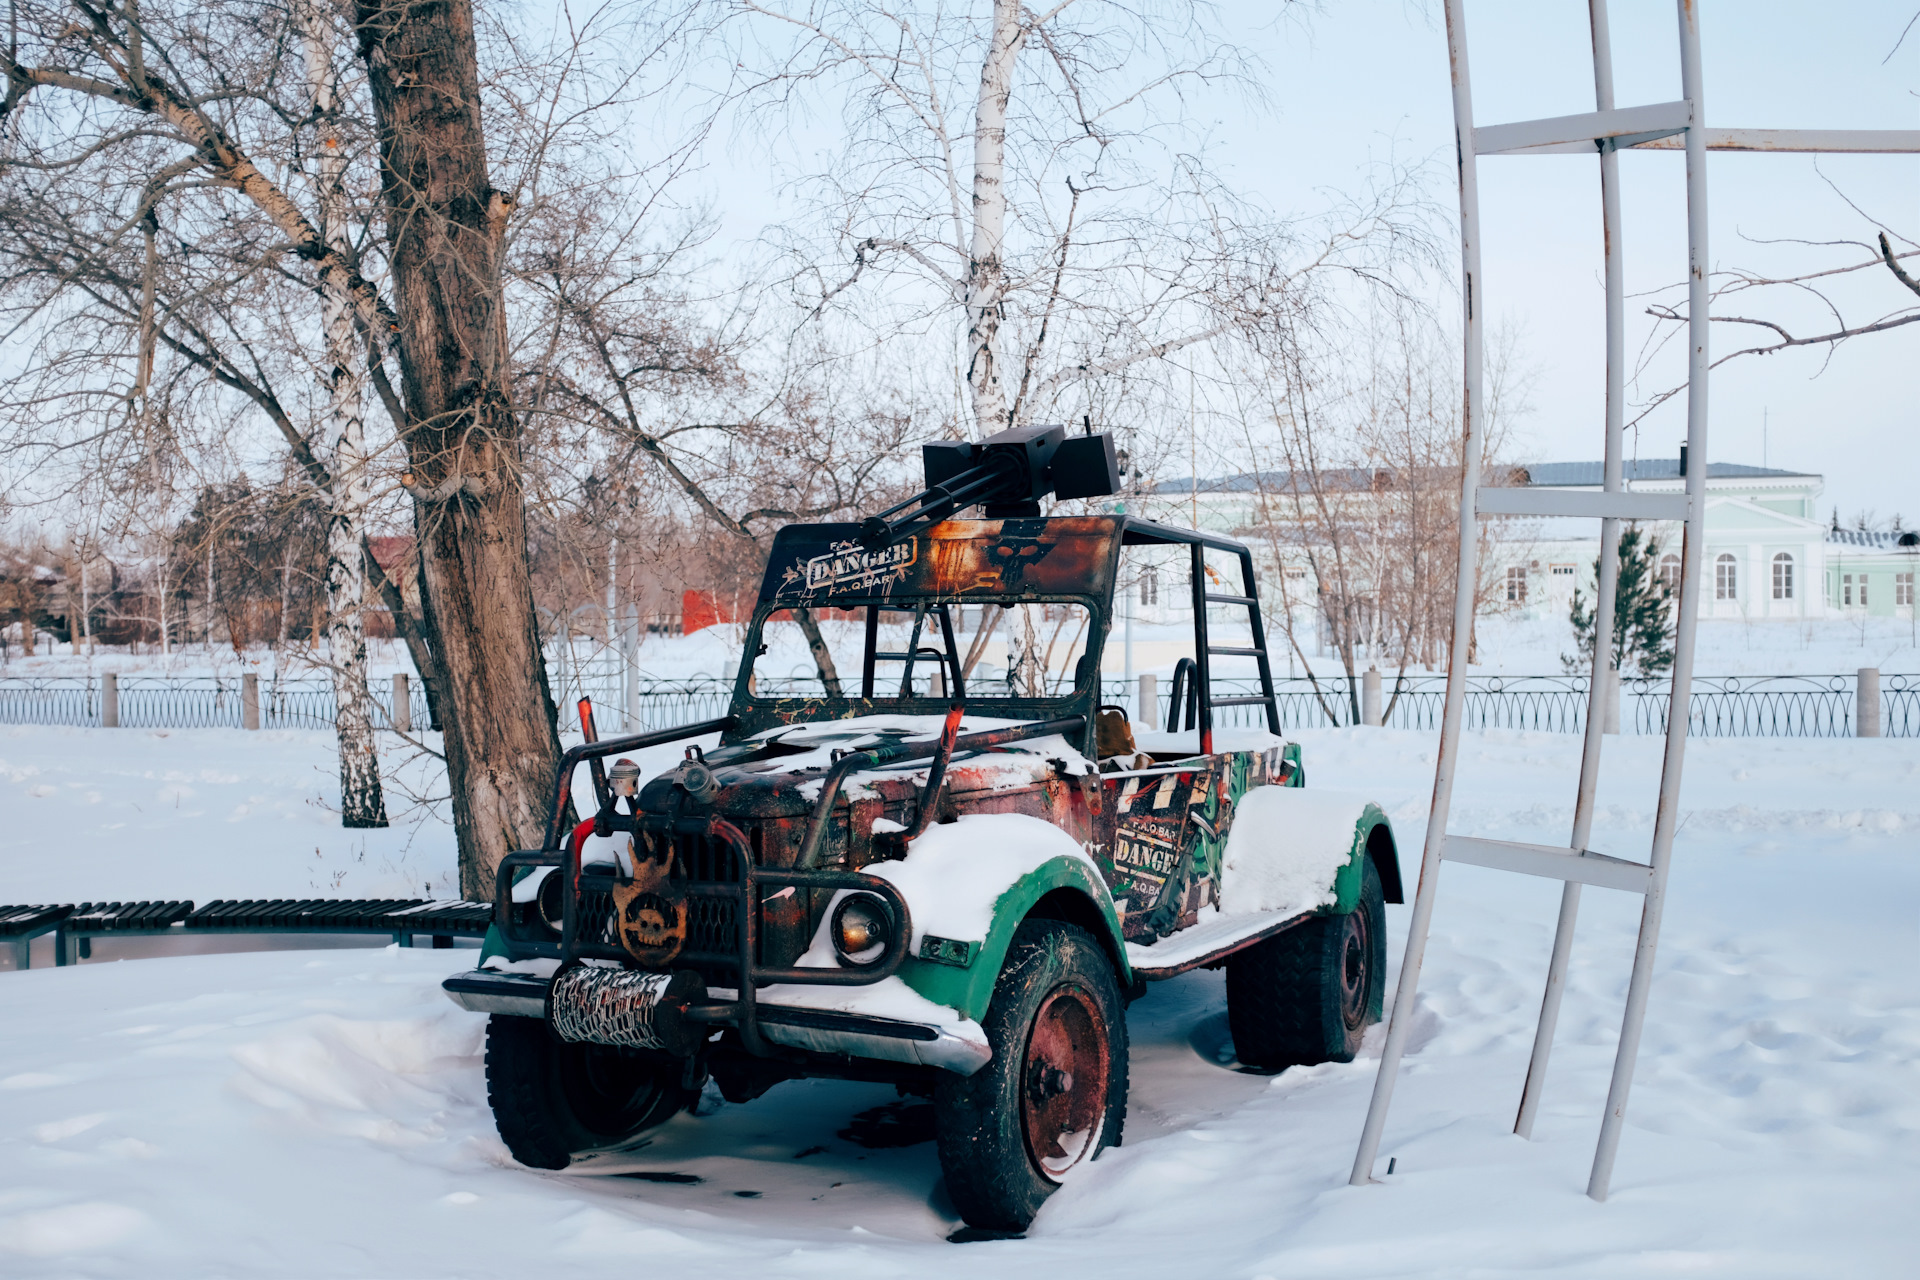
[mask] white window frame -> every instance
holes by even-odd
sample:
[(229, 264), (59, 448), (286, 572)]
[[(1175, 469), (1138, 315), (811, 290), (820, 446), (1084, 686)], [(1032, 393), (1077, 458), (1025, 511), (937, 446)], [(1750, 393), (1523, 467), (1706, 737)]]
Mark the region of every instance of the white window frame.
[(1779, 552), (1772, 559), (1772, 599), (1790, 601), (1794, 599), (1794, 558), (1790, 553)]
[(1506, 573), (1506, 601), (1523, 604), (1527, 602), (1527, 584), (1528, 570), (1522, 566), (1510, 566)]
[(1894, 574), (1895, 607), (1904, 606), (1911, 608), (1914, 604), (1915, 572), (1908, 571)]
[(1730, 553), (1722, 553), (1715, 559), (1715, 600), (1738, 600), (1738, 559)]

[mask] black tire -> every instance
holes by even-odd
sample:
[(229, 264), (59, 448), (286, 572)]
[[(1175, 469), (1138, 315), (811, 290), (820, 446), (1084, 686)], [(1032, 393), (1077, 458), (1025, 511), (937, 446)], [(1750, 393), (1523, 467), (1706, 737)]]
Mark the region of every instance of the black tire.
[(488, 1097), (500, 1136), (516, 1160), (532, 1168), (565, 1169), (576, 1155), (619, 1148), (672, 1117), (692, 1099), (679, 1085), (680, 1069), (618, 1047), (563, 1042), (539, 1019), (496, 1014), (489, 1017), (485, 1061)]
[(949, 1196), (969, 1226), (992, 1231), (1022, 1232), (1063, 1177), (1122, 1140), (1128, 1086), (1125, 1008), (1111, 962), (1095, 939), (1079, 927), (1052, 920), (1026, 920), (1016, 932), (983, 1025), (994, 1052), (992, 1060), (969, 1078), (943, 1073), (934, 1094), (938, 1148)]
[(1227, 965), (1228, 1021), (1239, 1062), (1274, 1071), (1291, 1066), (1353, 1061), (1367, 1026), (1379, 1020), (1383, 1005), (1386, 969), (1384, 900), (1381, 881), (1370, 857), (1363, 868), (1361, 897), (1352, 913), (1317, 917), (1233, 955)]

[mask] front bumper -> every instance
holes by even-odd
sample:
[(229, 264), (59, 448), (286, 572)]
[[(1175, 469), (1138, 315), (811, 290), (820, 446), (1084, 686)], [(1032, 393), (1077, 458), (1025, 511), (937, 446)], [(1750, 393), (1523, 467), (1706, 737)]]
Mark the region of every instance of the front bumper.
[[(760, 1034), (769, 1041), (812, 1052), (938, 1067), (966, 1077), (990, 1061), (991, 1048), (942, 1026), (849, 1012), (784, 1006), (761, 1001), (753, 1009)], [(480, 969), (449, 976), (442, 987), (455, 1004), (469, 1011), (546, 1019), (551, 979), (535, 975)], [(718, 1025), (730, 1025), (732, 1005), (712, 1004), (690, 1010), (691, 1015)]]

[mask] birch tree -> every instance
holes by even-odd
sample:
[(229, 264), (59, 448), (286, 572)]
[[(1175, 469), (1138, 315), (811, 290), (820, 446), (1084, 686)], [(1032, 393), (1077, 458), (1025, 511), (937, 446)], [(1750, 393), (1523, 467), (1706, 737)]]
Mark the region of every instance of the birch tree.
[(754, 130), (807, 106), (839, 111), (843, 135), (826, 167), (797, 183), (808, 209), (776, 232), (790, 267), (785, 278), (811, 319), (868, 331), (950, 364), (972, 435), (1046, 417), (1077, 420), (1091, 408), (1103, 379), (1132, 378), (1128, 414), (1149, 413), (1141, 373), (1185, 349), (1270, 318), (1326, 275), (1371, 268), (1404, 231), (1405, 187), (1310, 224), (1255, 209), (1216, 180), (1183, 124), (1181, 95), (1189, 86), (1250, 86), (1245, 57), (1212, 30), (1202, 4), (1128, 4), (1113, 0), (984, 0), (975, 5), (854, 0), (733, 0), (745, 33), (737, 53)]
[[(377, 758), (368, 688), (364, 616), (366, 579), (362, 546), (371, 486), (364, 419), (364, 362), (356, 329), (353, 298), (340, 281), (323, 277), (319, 287), (325, 348), (326, 411), (324, 456), (332, 478), (327, 543), (326, 589), (329, 667), (335, 694), (343, 825), (350, 828), (384, 828), (388, 823)], [(349, 231), (354, 207), (346, 187), (348, 157), (340, 123), (336, 63), (337, 37), (332, 13), (322, 0), (303, 0), (297, 13), (313, 124), (312, 164), (319, 235), (330, 252), (349, 262), (355, 257)]]
[[(177, 430), (203, 430), (209, 451), (233, 450), (239, 402), (269, 420), (315, 485), (332, 493), (338, 463), (350, 512), (364, 505), (350, 490), (369, 453), (353, 390), (363, 373), (403, 454), (424, 599), (419, 654), (444, 740), (464, 893), (487, 899), (500, 857), (543, 840), (558, 744), (532, 603), (525, 506), (530, 458), (517, 402), (507, 263), (515, 213), (541, 195), (549, 164), (632, 88), (632, 66), (584, 72), (598, 46), (625, 60), (647, 40), (674, 41), (673, 16), (694, 6), (596, 12), (609, 29), (575, 28), (546, 44), (495, 26), (482, 31), (467, 0), (429, 6), (361, 0), (345, 18), (352, 32), (355, 95), (349, 105), (335, 80), (336, 121), (352, 117), (376, 145), (381, 238), (355, 249), (303, 181), (302, 144), (325, 129), (307, 73), (312, 11), (251, 2), (205, 8), (175, 0), (15, 0), (9, 39), (0, 52), (0, 196), (38, 223), (48, 249), (21, 301), (15, 333), (55, 323), (71, 307), (94, 307), (119, 337), (132, 281), (134, 395), (96, 345), (77, 340), (34, 367), (39, 385), (8, 404), (12, 442), (61, 462), (103, 452), (131, 479), (149, 459), (181, 453)], [(318, 295), (328, 314), (300, 363), (332, 370), (318, 440), (308, 440), (236, 302), (249, 289)], [(167, 301), (168, 264), (226, 270), (211, 299), (188, 291)], [(334, 346), (343, 301), (353, 328), (353, 353), (344, 361)], [(353, 600), (352, 561), (339, 538), (339, 597)], [(49, 418), (48, 406), (65, 400), (92, 406), (92, 415)], [(129, 260), (129, 239), (152, 246), (153, 271)], [(163, 390), (206, 412), (173, 414)], [(482, 38), (498, 60), (482, 80)], [(117, 282), (93, 289), (71, 269)], [(312, 162), (323, 188), (329, 165)]]

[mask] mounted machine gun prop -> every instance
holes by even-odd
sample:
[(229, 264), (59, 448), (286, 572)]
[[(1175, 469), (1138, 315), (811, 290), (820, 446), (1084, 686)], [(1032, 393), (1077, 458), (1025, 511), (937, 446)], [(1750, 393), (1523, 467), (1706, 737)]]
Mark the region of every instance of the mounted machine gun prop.
[(862, 522), (861, 543), (870, 551), (885, 550), (974, 505), (984, 505), (985, 519), (1039, 517), (1042, 498), (1076, 499), (1106, 496), (1119, 491), (1121, 468), (1111, 433), (1091, 433), (1071, 438), (1062, 424), (1009, 428), (978, 442), (942, 441), (922, 445), (926, 489)]

